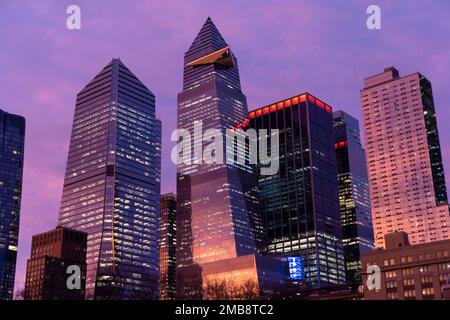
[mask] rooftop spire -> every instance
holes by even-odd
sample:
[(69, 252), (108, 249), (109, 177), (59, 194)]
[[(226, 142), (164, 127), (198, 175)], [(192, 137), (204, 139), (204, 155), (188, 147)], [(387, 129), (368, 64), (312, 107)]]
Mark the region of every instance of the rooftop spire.
[(193, 60), (200, 57), (216, 51), (228, 46), (226, 42), (222, 36), (211, 18), (208, 16), (200, 31), (191, 45), (189, 49), (186, 53), (186, 59)]

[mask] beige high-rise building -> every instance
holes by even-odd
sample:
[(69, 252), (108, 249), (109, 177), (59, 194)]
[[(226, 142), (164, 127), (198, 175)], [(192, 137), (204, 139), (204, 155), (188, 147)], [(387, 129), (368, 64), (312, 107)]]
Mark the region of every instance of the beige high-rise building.
[(394, 67), (388, 67), (382, 73), (366, 78), (361, 93), (361, 104), (367, 154), (375, 243), (377, 247), (384, 247), (384, 235), (401, 230), (408, 233), (411, 244), (417, 244), (441, 240), (450, 239), (450, 219), (448, 202), (432, 90), (430, 81), (418, 72), (402, 77)]

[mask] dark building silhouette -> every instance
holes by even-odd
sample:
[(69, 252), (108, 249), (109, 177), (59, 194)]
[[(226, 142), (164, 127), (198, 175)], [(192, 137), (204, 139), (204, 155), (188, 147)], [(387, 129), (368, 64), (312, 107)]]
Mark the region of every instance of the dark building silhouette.
[(376, 286), (369, 288), (366, 284), (364, 287), (364, 298), (370, 300), (434, 300), (449, 299), (448, 292), (448, 285), (450, 282), (450, 240), (445, 240), (437, 241), (415, 245), (410, 245), (407, 232), (396, 232), (385, 235), (385, 249), (378, 248), (372, 252), (363, 254), (362, 259), (363, 269), (362, 271), (363, 283), (367, 283), (369, 273), (368, 268), (376, 265), (379, 269), (380, 284), (378, 288)]
[(357, 120), (348, 114), (342, 111), (335, 111), (333, 116), (337, 165), (339, 188), (339, 199), (343, 237), (343, 243), (346, 266), (347, 282), (354, 284), (361, 284), (360, 272), (361, 268), (360, 254), (370, 252), (374, 249), (374, 241), (370, 202), (368, 178), (365, 151), (362, 146), (360, 138), (359, 124)]
[(161, 300), (170, 300), (175, 299), (176, 265), (176, 195), (172, 193), (161, 195), (160, 208), (161, 213), (160, 220), (160, 283), (159, 281), (160, 297)]
[(12, 299), (13, 295), (15, 276), (17, 252), (19, 230), (21, 199), (24, 155), (25, 121), (23, 117), (5, 112), (0, 109), (0, 300)]
[[(264, 252), (269, 255), (301, 258), (302, 273), (290, 280), (298, 280), (298, 290), (302, 290), (302, 286), (309, 287), (336, 286), (345, 283), (345, 269), (338, 199), (338, 189), (332, 113), (332, 108), (310, 94), (305, 93), (258, 109), (249, 113), (248, 118), (236, 126), (249, 134), (249, 129), (255, 129), (260, 140), (263, 130), (267, 130), (269, 137), (279, 132), (279, 169), (276, 175), (261, 175), (261, 170), (258, 170), (261, 207), (264, 218), (266, 238)], [(266, 166), (260, 163), (260, 168)]]
[[(33, 236), (32, 240), (31, 255), (27, 262), (27, 269), (25, 287), (24, 299), (29, 300), (83, 300), (85, 296), (86, 268), (86, 257), (87, 235), (86, 233), (60, 227), (53, 230)], [(72, 275), (76, 277), (79, 270), (79, 289), (77, 286), (76, 280), (68, 278)], [(76, 268), (78, 271), (70, 269)], [(68, 280), (71, 287), (68, 286)]]
[(155, 95), (118, 59), (113, 59), (98, 75), (81, 90), (77, 97), (59, 217), (59, 225), (88, 233), (86, 295), (88, 299), (157, 299), (159, 278), (159, 219), (161, 132), (161, 124), (155, 115)]

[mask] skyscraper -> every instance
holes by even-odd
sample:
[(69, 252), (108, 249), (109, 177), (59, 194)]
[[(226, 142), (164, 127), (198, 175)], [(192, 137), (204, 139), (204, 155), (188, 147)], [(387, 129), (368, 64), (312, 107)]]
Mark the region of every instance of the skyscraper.
[(17, 251), (19, 229), (21, 198), (24, 155), (25, 123), (25, 119), (21, 116), (10, 114), (0, 110), (0, 300), (9, 299), (13, 298)]
[[(86, 268), (86, 257), (87, 235), (86, 233), (65, 228), (57, 227), (56, 229), (33, 236), (32, 241), (31, 255), (27, 262), (27, 267), (24, 298), (27, 300), (83, 300), (85, 296)], [(68, 278), (72, 275), (76, 277), (79, 270), (79, 288), (74, 287), (69, 288), (67, 285)], [(75, 279), (72, 284), (77, 284)]]
[(161, 215), (160, 216), (160, 278), (159, 287), (161, 300), (175, 299), (176, 265), (176, 196), (172, 193), (167, 194), (161, 195), (160, 208)]
[(365, 79), (361, 95), (361, 101), (367, 153), (372, 211), (376, 247), (384, 247), (384, 235), (392, 232), (403, 231), (408, 233), (410, 243), (415, 244), (450, 239), (450, 216), (442, 161), (431, 82), (420, 73), (415, 73), (402, 77), (394, 67), (388, 67), (381, 73)]
[[(245, 272), (236, 270), (240, 268), (254, 268), (256, 258), (238, 258), (257, 253), (260, 244), (262, 228), (257, 208), (257, 200), (256, 179), (251, 169), (227, 164), (201, 164), (201, 153), (194, 152), (192, 164), (178, 164), (177, 169), (177, 295), (181, 298), (194, 291), (193, 286), (200, 290), (208, 277), (204, 272), (211, 272), (208, 279), (221, 272), (231, 275), (234, 267), (234, 276), (241, 274), (244, 281)], [(208, 144), (207, 129), (218, 129), (224, 136), (228, 129), (232, 128), (247, 115), (247, 105), (246, 98), (241, 89), (237, 60), (231, 49), (220, 34), (212, 20), (208, 18), (184, 57), (184, 67), (183, 90), (178, 96), (178, 129), (184, 129), (195, 135), (194, 124), (201, 124), (206, 136), (202, 142), (190, 144), (194, 151), (201, 143), (203, 148)], [(249, 273), (254, 278), (254, 270)]]
[(338, 189), (332, 110), (330, 106), (308, 93), (307, 93), (270, 104), (249, 113), (248, 118), (237, 126), (246, 130), (255, 129), (259, 137), (261, 130), (268, 130), (269, 136), (274, 134), (273, 130), (279, 130), (279, 170), (277, 174), (268, 176), (260, 175), (258, 181), (261, 205), (266, 231), (265, 252), (271, 255), (289, 257), (300, 257), (303, 267), (303, 272), (298, 278), (303, 280), (306, 285), (314, 287), (319, 286), (339, 285), (345, 283), (345, 269), (338, 199)]
[(161, 122), (155, 118), (155, 96), (119, 59), (114, 59), (78, 94), (76, 104), (59, 217), (59, 225), (88, 233), (87, 260), (87, 278), (86, 291), (88, 299), (154, 299), (158, 297), (159, 265), (159, 218)]
[(360, 138), (359, 124), (357, 120), (348, 114), (342, 111), (337, 111), (333, 113), (333, 119), (339, 190), (339, 198), (344, 251), (346, 265), (347, 281), (356, 285), (361, 282), (360, 272), (361, 268), (361, 254), (372, 251), (374, 247), (374, 241), (370, 202), (368, 178), (365, 151), (362, 146)]

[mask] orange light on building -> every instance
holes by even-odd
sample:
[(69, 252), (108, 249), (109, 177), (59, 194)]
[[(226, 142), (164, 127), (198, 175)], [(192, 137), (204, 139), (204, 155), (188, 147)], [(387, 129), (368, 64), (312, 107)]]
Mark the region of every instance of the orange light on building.
[(294, 99), (293, 97), (291, 101), (293, 106), (294, 105), (295, 105), (299, 103), (299, 101), (298, 97), (294, 97)]
[(280, 108), (282, 109), (284, 105), (284, 103), (283, 102), (279, 102), (278, 104), (277, 102), (277, 108), (281, 109)]
[(249, 117), (250, 119), (254, 119), (255, 117), (255, 112), (254, 111), (249, 113)]
[(332, 108), (328, 105), (325, 105), (325, 110), (330, 113), (332, 112)]
[(299, 97), (300, 102), (305, 102), (306, 100), (306, 94), (304, 94), (300, 96)]
[(316, 104), (319, 108), (324, 109), (325, 109), (325, 105), (321, 100), (317, 99), (316, 100)]
[(249, 119), (244, 119), (242, 124), (244, 127), (248, 126), (250, 122)]
[(269, 107), (265, 107), (264, 109), (263, 107), (263, 114), (265, 115), (269, 114), (270, 110)]
[(255, 113), (257, 118), (258, 117), (262, 115), (262, 109), (257, 110)]
[(343, 148), (348, 146), (348, 141), (344, 140), (346, 141), (342, 141), (335, 143), (335, 149), (338, 149)]
[(308, 98), (310, 102), (315, 104), (316, 100), (314, 96), (310, 95), (308, 95)]
[(291, 106), (291, 100), (289, 99), (284, 101), (284, 105), (286, 108)]
[(270, 106), (270, 112), (275, 112), (277, 110), (277, 106), (274, 104)]

